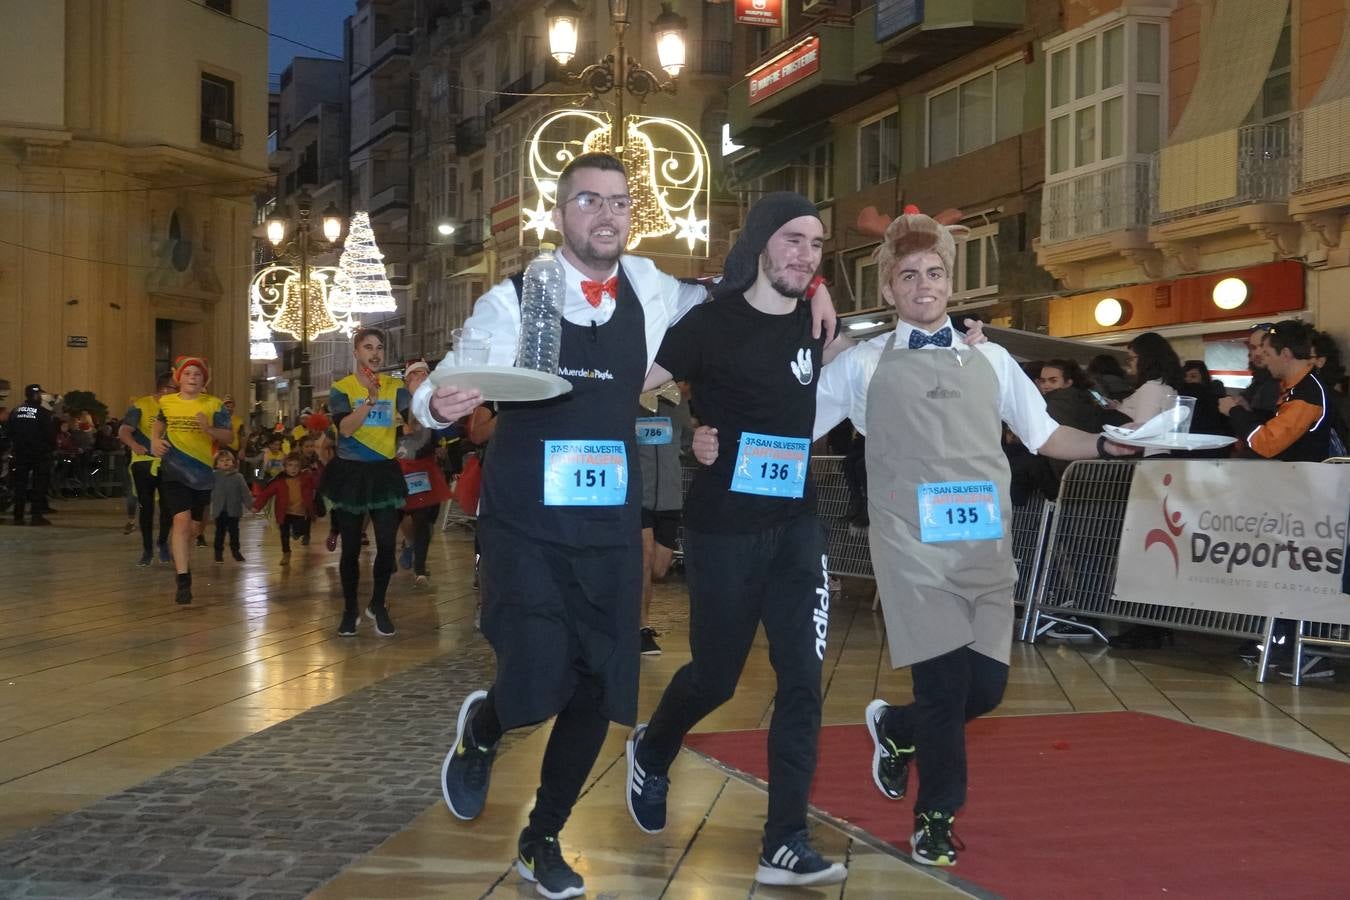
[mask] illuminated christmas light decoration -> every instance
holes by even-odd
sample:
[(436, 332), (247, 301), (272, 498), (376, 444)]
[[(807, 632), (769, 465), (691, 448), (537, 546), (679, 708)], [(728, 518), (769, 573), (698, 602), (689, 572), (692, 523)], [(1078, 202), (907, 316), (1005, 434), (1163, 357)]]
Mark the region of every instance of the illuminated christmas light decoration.
[(250, 359), (256, 361), (267, 361), (276, 359), (278, 355), (275, 345), (272, 341), (271, 330), (265, 317), (260, 303), (256, 301), (251, 301), (250, 306), (249, 331), (250, 343)]
[(294, 267), (281, 265), (270, 265), (260, 270), (254, 277), (250, 285), (250, 306), (271, 330), (299, 339), (303, 331), (307, 331), (309, 341), (322, 334), (338, 330), (342, 324), (334, 314), (329, 304), (333, 278), (338, 271), (332, 267), (310, 267), (308, 289), (304, 289), (300, 270)]
[(368, 213), (358, 210), (352, 216), (329, 302), (332, 311), (355, 313), (380, 312), (393, 312), (397, 309), (383, 261), (384, 256), (377, 246)]
[[(643, 246), (643, 252), (687, 256), (707, 256), (709, 240), (709, 195), (710, 169), (706, 150), (697, 133), (678, 120), (660, 117), (625, 116), (624, 144), (617, 152), (628, 174), (629, 190), (633, 203), (628, 251)], [(557, 202), (557, 180), (562, 170), (575, 157), (586, 152), (612, 152), (612, 124), (607, 113), (566, 108), (549, 113), (536, 124), (526, 140), (526, 161), (522, 168), (521, 211), (521, 238), (532, 232), (537, 241), (554, 228), (550, 215)]]

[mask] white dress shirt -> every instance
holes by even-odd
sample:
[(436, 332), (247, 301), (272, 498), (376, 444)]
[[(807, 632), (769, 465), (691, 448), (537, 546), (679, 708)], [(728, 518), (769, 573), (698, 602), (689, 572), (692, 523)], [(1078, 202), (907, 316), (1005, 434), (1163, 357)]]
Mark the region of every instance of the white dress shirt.
[[(845, 350), (823, 368), (818, 385), (814, 437), (818, 440), (847, 417), (861, 434), (866, 434), (866, 403), (868, 388), (890, 335), (884, 334)], [(999, 415), (1031, 452), (1036, 452), (1059, 426), (1048, 414), (1043, 395), (1004, 348), (989, 341), (974, 347), (994, 368), (999, 384)], [(907, 350), (911, 332), (930, 333), (901, 321), (895, 331), (895, 347), (905, 352), (952, 352), (947, 348), (929, 345), (914, 351)], [(971, 349), (964, 341), (960, 333), (953, 329), (952, 348)]]
[[(624, 254), (611, 274), (616, 274), (621, 264), (643, 309), (647, 364), (649, 370), (666, 331), (690, 309), (707, 299), (707, 289), (701, 285), (686, 284), (659, 270), (650, 259)], [(464, 326), (486, 330), (491, 336), (488, 365), (513, 367), (516, 359), (521, 322), (520, 303), (513, 283), (508, 279), (495, 285), (479, 298)], [(603, 295), (600, 307), (591, 307), (580, 287), (585, 277), (559, 253), (565, 277), (564, 319), (573, 324), (583, 326), (607, 324), (616, 306), (615, 298)], [(442, 428), (452, 424), (439, 421), (430, 413), (430, 399), (435, 387), (428, 378), (413, 395), (412, 412), (428, 428)], [(454, 369), (453, 354), (447, 354), (436, 367), (436, 371)]]

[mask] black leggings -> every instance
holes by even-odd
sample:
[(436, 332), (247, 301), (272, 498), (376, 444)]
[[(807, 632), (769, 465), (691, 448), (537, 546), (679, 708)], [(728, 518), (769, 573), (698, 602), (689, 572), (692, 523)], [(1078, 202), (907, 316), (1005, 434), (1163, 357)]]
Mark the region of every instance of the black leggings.
[[(537, 791), (535, 805), (529, 816), (529, 827), (534, 834), (541, 836), (557, 835), (566, 823), (607, 736), (609, 722), (600, 711), (598, 682), (588, 676), (581, 679), (568, 703), (556, 716), (546, 747), (541, 767), (540, 785)], [(494, 744), (502, 737), (503, 729), (495, 709), (495, 688), (489, 690), (486, 702), (480, 704), (470, 726), (474, 742), (481, 746)]]
[[(154, 548), (152, 537), (154, 518), (155, 499), (160, 479), (151, 472), (154, 463), (150, 460), (132, 463), (131, 472), (139, 509), (139, 526), (142, 538), (144, 552), (149, 555)], [(158, 541), (159, 546), (166, 546), (173, 519), (168, 513), (161, 496)]]
[(283, 553), (290, 553), (290, 538), (294, 537), (303, 539), (309, 536), (310, 528), (309, 519), (304, 516), (300, 516), (287, 514), (279, 529)]
[(361, 544), (364, 516), (368, 515), (373, 527), (376, 551), (373, 567), (373, 589), (369, 606), (376, 609), (384, 606), (387, 586), (395, 567), (397, 530), (401, 511), (395, 508), (382, 508), (363, 513), (334, 509), (333, 515), (342, 543), (339, 570), (346, 612), (358, 611), (357, 595), (360, 573)]
[(920, 778), (915, 813), (938, 811), (953, 815), (965, 804), (967, 789), (967, 768), (965, 723), (994, 709), (1001, 702), (1007, 682), (1009, 666), (966, 647), (962, 647), (911, 666), (915, 702), (888, 710), (883, 722), (883, 730), (900, 747), (915, 746)]
[(432, 532), (440, 511), (440, 503), (431, 506), (411, 511), (406, 514), (412, 518), (413, 540), (412, 544), (414, 564), (413, 569), (416, 575), (428, 576), (427, 559)]

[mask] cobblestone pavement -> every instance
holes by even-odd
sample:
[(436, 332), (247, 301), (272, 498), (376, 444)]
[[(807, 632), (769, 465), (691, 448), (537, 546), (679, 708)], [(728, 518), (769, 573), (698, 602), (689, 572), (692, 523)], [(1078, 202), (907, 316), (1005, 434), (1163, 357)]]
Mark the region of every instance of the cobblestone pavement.
[[(493, 670), (492, 654), (484, 641), (462, 651), (425, 663), (233, 743), (44, 826), (24, 832), (0, 845), (0, 898), (170, 898), (186, 900), (298, 900), (407, 825), (440, 798), (439, 766), (453, 736), (454, 714), (466, 694), (487, 684)], [(523, 729), (508, 736), (511, 742), (525, 737)]]

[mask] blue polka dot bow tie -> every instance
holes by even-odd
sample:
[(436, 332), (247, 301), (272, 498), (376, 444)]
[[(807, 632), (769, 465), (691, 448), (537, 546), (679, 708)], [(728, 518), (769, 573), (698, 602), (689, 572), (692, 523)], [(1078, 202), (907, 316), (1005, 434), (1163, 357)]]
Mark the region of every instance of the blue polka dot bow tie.
[(950, 326), (945, 326), (934, 334), (928, 335), (916, 330), (912, 330), (909, 337), (909, 349), (918, 349), (930, 345), (941, 347), (950, 347), (952, 343), (952, 330)]

